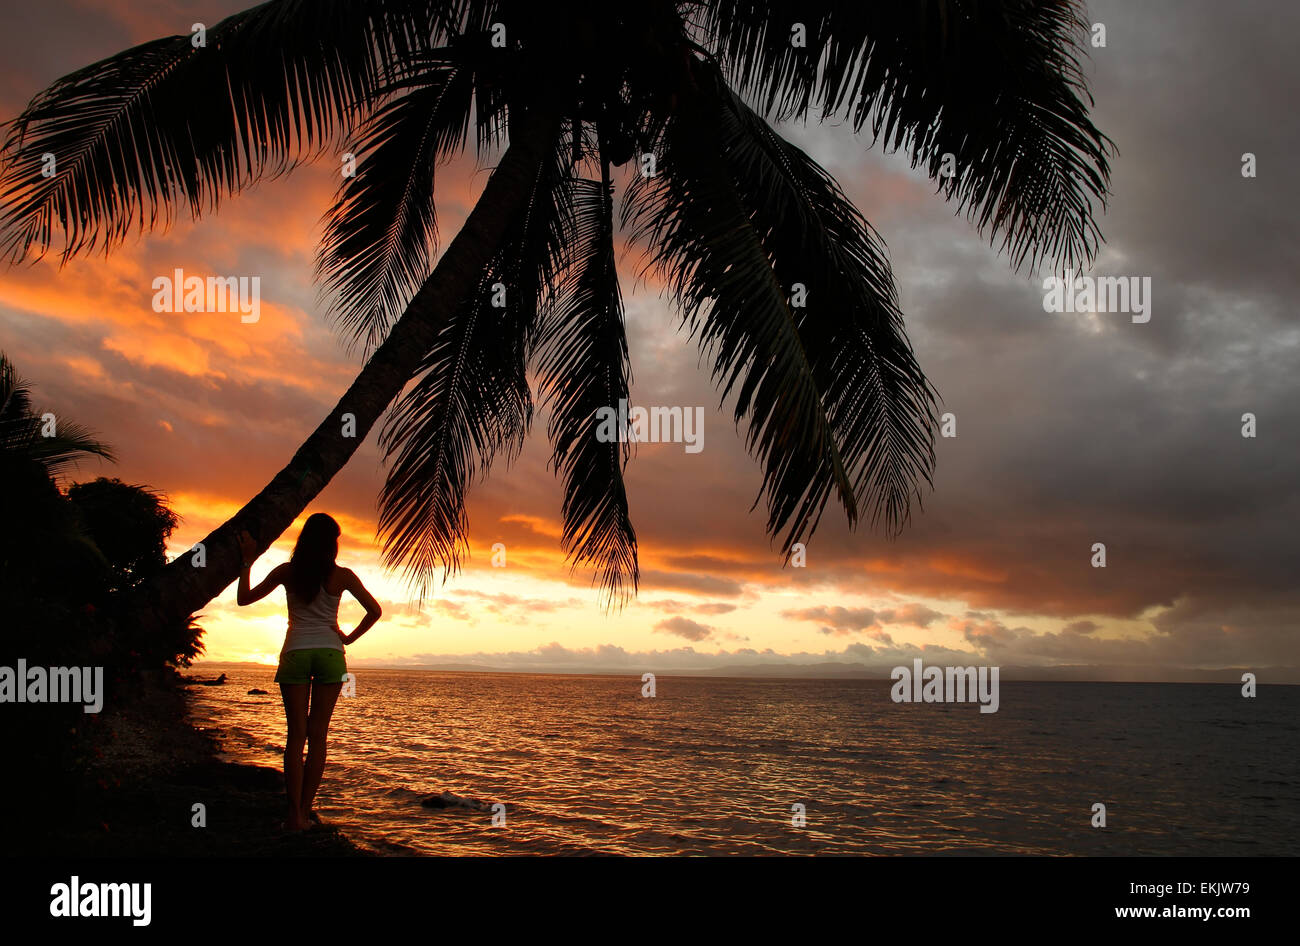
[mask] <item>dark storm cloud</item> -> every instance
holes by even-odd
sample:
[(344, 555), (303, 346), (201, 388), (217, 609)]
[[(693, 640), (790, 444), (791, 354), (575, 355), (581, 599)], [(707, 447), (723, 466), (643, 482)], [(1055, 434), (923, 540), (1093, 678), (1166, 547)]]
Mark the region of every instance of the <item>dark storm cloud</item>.
[[(1297, 81), (1291, 38), (1300, 24), (1300, 5), (1272, 3), (1093, 3), (1091, 20), (1106, 23), (1108, 47), (1092, 50), (1088, 70), (1096, 98), (1095, 120), (1122, 152), (1113, 162), (1113, 196), (1102, 226), (1108, 239), (1093, 274), (1152, 276), (1154, 303), (1151, 323), (1134, 325), (1126, 315), (1050, 315), (1042, 310), (1041, 276), (1016, 275), (938, 200), (899, 199), (903, 176), (920, 198), (933, 188), (896, 158), (869, 158), (879, 174), (851, 177), (857, 143), (822, 126), (791, 130), (838, 174), (888, 241), (917, 354), (957, 418), (958, 437), (940, 441), (936, 490), (894, 554), (901, 560), (929, 549), (1004, 574), (998, 581), (964, 581), (981, 605), (1059, 614), (1096, 612), (1134, 615), (1151, 606), (1187, 602), (1159, 619), (1172, 641), (1197, 634), (1192, 613), (1223, 608), (1265, 637), (1279, 607), (1295, 609), (1294, 564), (1300, 554), (1297, 536), (1300, 410), (1295, 399), (1300, 337), (1296, 321), (1299, 182), (1289, 169), (1300, 146), (1300, 124), (1292, 120)], [(1260, 177), (1241, 178), (1241, 154), (1250, 150), (1259, 157)], [(1108, 570), (1089, 567), (1091, 543), (1108, 544)], [(852, 547), (835, 532), (817, 555), (835, 557)], [(1242, 413), (1259, 416), (1258, 438), (1241, 437)], [(1217, 636), (1199, 638), (1208, 652), (1222, 652)], [(1240, 648), (1278, 649), (1239, 637)]]

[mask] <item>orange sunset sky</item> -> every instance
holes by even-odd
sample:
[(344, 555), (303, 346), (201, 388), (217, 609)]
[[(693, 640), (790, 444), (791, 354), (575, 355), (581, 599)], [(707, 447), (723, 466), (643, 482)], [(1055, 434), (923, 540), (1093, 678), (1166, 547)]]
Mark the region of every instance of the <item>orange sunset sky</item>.
[[(547, 413), (540, 411), (521, 459), (474, 486), (469, 509), (472, 555), (465, 568), (416, 608), (400, 575), (384, 573), (375, 539), (376, 498), (384, 477), (374, 433), (308, 511), (329, 511), (344, 528), (339, 561), (355, 569), (384, 605), (384, 619), (348, 652), (357, 667), (465, 663), (510, 669), (693, 672), (741, 666), (861, 665), (876, 671), (912, 659), (999, 664), (1029, 677), (1065, 673), (1107, 679), (1233, 679), (1224, 668), (1277, 668), (1272, 679), (1300, 680), (1295, 670), (1297, 473), (1296, 328), (1296, 124), (1273, 120), (1294, 110), (1271, 75), (1300, 23), (1294, 10), (1233, 25), (1251, 35), (1218, 47), (1213, 4), (1177, 4), (1184, 43), (1171, 47), (1158, 25), (1169, 4), (1092, 3), (1123, 56), (1091, 51), (1096, 123), (1118, 144), (1105, 246), (1092, 273), (1152, 277), (1154, 318), (1144, 326), (1121, 315), (1044, 313), (1040, 275), (1014, 272), (907, 162), (830, 123), (781, 129), (830, 169), (888, 244), (916, 353), (957, 421), (957, 437), (939, 440), (936, 485), (904, 534), (893, 542), (829, 509), (800, 569), (784, 567), (753, 505), (762, 479), (689, 340), (632, 246), (621, 261), (634, 380), (632, 404), (705, 407), (704, 450), (688, 454), (681, 444), (638, 444), (626, 474), (643, 575), (639, 595), (620, 611), (606, 612), (587, 572), (571, 573), (559, 545), (561, 484), (548, 468)], [(183, 209), (171, 227), (59, 266), (58, 256), (0, 271), (0, 346), (34, 387), (37, 407), (87, 423), (118, 451), (118, 464), (84, 464), (78, 478), (108, 475), (163, 490), (183, 520), (170, 549), (178, 555), (235, 511), (274, 475), (347, 387), (362, 359), (329, 324), (313, 278), (315, 250), (340, 171), (329, 158), (244, 192), (197, 222)], [(58, 76), (136, 43), (218, 20), (244, 3), (54, 1), (12, 13), (0, 42), (0, 109), (7, 120)], [(241, 610), (230, 587), (201, 613), (208, 660), (274, 662), (285, 633), (282, 593)], [(188, 275), (260, 276), (261, 318), (247, 325), (234, 313), (154, 313), (152, 280), (180, 268)], [(445, 246), (488, 176), (471, 151), (439, 174), (437, 213)], [(301, 520), (254, 567), (254, 580), (287, 557)], [(1246, 150), (1260, 155), (1260, 177), (1242, 180), (1239, 157)], [(1107, 543), (1108, 568), (1090, 567), (1092, 543)], [(1244, 411), (1259, 416), (1258, 438), (1240, 436)], [(504, 542), (508, 566), (491, 568), (491, 546)], [(362, 611), (351, 601), (341, 615), (346, 630)]]

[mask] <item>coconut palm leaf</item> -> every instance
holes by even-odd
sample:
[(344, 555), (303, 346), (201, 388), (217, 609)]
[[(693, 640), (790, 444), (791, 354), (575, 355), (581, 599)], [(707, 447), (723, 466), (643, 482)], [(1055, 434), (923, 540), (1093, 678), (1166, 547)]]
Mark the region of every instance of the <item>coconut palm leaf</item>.
[(606, 162), (602, 161), (602, 181), (580, 179), (573, 182), (573, 216), (569, 244), (574, 250), (553, 306), (547, 311), (539, 342), (538, 378), (551, 413), (549, 434), (553, 447), (553, 465), (564, 477), (562, 544), (574, 567), (591, 564), (610, 604), (620, 603), (636, 590), (638, 579), (636, 536), (630, 519), (628, 499), (623, 477), (631, 446), (625, 441), (601, 442), (596, 436), (597, 412), (627, 398), (631, 374), (614, 250), (613, 193)]
[(367, 353), (380, 343), (429, 274), (437, 240), (434, 188), (435, 169), (463, 147), (471, 114), (474, 86), (472, 70), (453, 57), (424, 58), (419, 69), (386, 88), (396, 96), (373, 113), (359, 132), (357, 150), (361, 154), (354, 176), (345, 178), (330, 212), (318, 259), (318, 274), (327, 290), (335, 293), (332, 311), (338, 324), (354, 338), (364, 341)]
[(821, 353), (809, 350), (800, 329), (805, 314), (791, 305), (790, 286), (781, 283), (748, 208), (743, 205), (723, 154), (729, 145), (720, 100), (707, 77), (701, 76), (695, 95), (685, 101), (656, 146), (658, 174), (634, 180), (623, 215), (650, 253), (648, 266), (659, 272), (706, 357), (713, 360), (713, 375), (724, 399), (735, 393), (734, 421), (748, 423), (747, 446), (765, 468), (760, 498), (767, 497), (769, 534), (791, 525), (787, 548), (813, 523), (809, 510), (820, 510), (834, 490), (851, 521), (857, 518), (857, 503), (850, 474), (818, 387), (815, 360)]
[[(907, 3), (844, 3), (833, 0), (709, 0), (697, 16), (724, 73), (740, 93), (754, 97), (763, 112), (783, 118), (821, 112), (825, 117), (847, 115), (856, 131), (870, 125), (873, 139), (903, 150), (939, 184), (939, 191), (1006, 252), (1015, 268), (1047, 261), (1068, 269), (1092, 260), (1101, 239), (1092, 204), (1104, 207), (1113, 144), (1092, 124), (1079, 50), (1089, 25), (1080, 0), (919, 0)], [(793, 45), (795, 23), (806, 29), (806, 46)], [(943, 177), (945, 155), (953, 155), (954, 175)]]
[(468, 547), (465, 499), (477, 466), (485, 470), (499, 452), (517, 453), (531, 417), (531, 401), (526, 384), (520, 386), (521, 362), (515, 358), (520, 344), (503, 344), (503, 329), (518, 330), (519, 325), (505, 325), (489, 303), (491, 276), (484, 277), (474, 298), (463, 302), (421, 365), (422, 374), (396, 404), (380, 437), (389, 468), (380, 499), (379, 532), (384, 537), (386, 565), (403, 568), (419, 599), (425, 597), (438, 570), (445, 576), (458, 569)]
[(718, 100), (724, 159), (743, 205), (747, 207), (781, 285), (804, 287), (806, 315), (799, 321), (800, 337), (811, 358), (815, 380), (859, 501), (870, 497), (872, 523), (882, 522), (895, 535), (909, 519), (912, 499), (921, 500), (920, 483), (930, 483), (934, 459), (935, 393), (916, 360), (907, 336), (884, 243), (822, 167), (779, 135), (715, 74), (711, 85)]
[(32, 409), (30, 397), (30, 385), (20, 377), (7, 357), (0, 353), (0, 455), (8, 467), (18, 464), (41, 466), (50, 477), (58, 477), (77, 467), (89, 455), (112, 461), (116, 459), (111, 447), (96, 439), (90, 429), (76, 422), (55, 419), (53, 432), (47, 435), (45, 420)]
[[(379, 532), (384, 538), (386, 564), (402, 568), (418, 598), (424, 598), (440, 570), (444, 579), (459, 568), (468, 548), (465, 502), (476, 468), (485, 473), (500, 453), (510, 462), (517, 455), (531, 422), (533, 407), (525, 365), (535, 337), (538, 312), (556, 292), (556, 278), (563, 265), (565, 221), (571, 216), (569, 189), (570, 147), (563, 139), (555, 146), (552, 159), (538, 168), (527, 210), (514, 225), (500, 252), (442, 330), (436, 344), (423, 361), (419, 378), (394, 406), (380, 438), (390, 467), (380, 498)], [(503, 287), (507, 305), (499, 308), (492, 303)]]
[[(328, 148), (356, 121), (382, 81), (403, 58), (434, 46), (463, 14), (465, 0), (277, 0), (228, 17), (206, 31), (206, 46), (196, 47), (191, 35), (171, 36), (140, 45), (66, 76), (43, 93), (7, 128), (0, 179), (0, 247), (13, 260), (45, 253), (61, 235), (63, 258), (98, 247), (108, 250), (133, 231), (169, 222), (177, 205), (186, 204), (195, 217), (257, 180), (280, 173)], [(48, 155), (54, 156), (53, 174), (43, 177)]]

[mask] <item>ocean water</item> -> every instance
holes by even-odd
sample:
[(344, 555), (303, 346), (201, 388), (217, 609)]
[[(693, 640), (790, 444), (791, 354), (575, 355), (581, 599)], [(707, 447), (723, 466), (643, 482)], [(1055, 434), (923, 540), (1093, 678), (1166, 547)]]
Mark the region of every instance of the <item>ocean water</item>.
[[(641, 698), (639, 677), (387, 671), (361, 669), (355, 697), (339, 699), (317, 811), (358, 843), (384, 854), (712, 854), (1296, 855), (1300, 847), (1300, 687), (1261, 687), (1255, 700), (1244, 699), (1237, 686), (1172, 684), (1002, 683), (1000, 711), (981, 715), (976, 704), (894, 704), (886, 680), (782, 680), (659, 676), (656, 698)], [(284, 733), (283, 712), (271, 669), (227, 668), (227, 686), (192, 688), (195, 724), (221, 729), (227, 758), (280, 767)], [(428, 809), (419, 800), (446, 791), (490, 806)], [(1107, 827), (1091, 827), (1093, 804), (1106, 804)], [(491, 805), (504, 804), (505, 824), (493, 826)], [(801, 804), (806, 824), (793, 824)], [(271, 695), (245, 695), (256, 686)]]

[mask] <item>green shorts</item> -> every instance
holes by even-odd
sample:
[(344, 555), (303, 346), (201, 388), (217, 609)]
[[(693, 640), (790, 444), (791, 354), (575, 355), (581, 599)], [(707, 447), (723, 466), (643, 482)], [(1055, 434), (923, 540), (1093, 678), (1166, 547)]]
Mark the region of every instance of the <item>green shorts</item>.
[(286, 684), (306, 684), (311, 682), (328, 683), (342, 683), (347, 672), (344, 653), (341, 649), (331, 648), (313, 648), (287, 651), (281, 655), (274, 682)]

